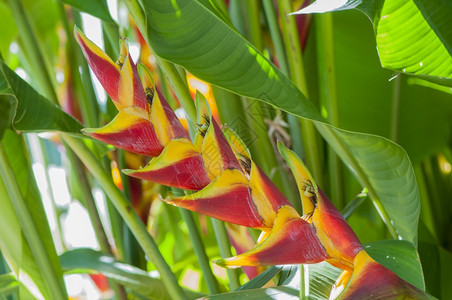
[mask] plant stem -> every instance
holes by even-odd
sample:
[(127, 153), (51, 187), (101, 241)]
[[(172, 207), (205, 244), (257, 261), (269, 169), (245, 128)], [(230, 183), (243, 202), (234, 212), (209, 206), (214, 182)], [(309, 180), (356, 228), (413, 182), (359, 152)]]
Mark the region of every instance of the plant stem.
[(185, 82), (181, 77), (176, 67), (171, 63), (156, 56), (157, 61), (162, 70), (166, 75), (168, 79), (173, 90), (186, 113), (188, 123), (191, 129), (194, 130), (196, 122), (196, 111), (194, 103), (187, 86)]
[(59, 279), (55, 273), (51, 263), (37, 231), (36, 227), (31, 216), (14, 175), (12, 168), (9, 164), (3, 145), (0, 142), (0, 176), (4, 184), (7, 189), (8, 195), (13, 205), (16, 212), (24, 235), (29, 245), (32, 254), (40, 273), (47, 278), (44, 282), (53, 299), (68, 299), (64, 288), (63, 281)]
[[(304, 95), (309, 98), (306, 80), (304, 72), (304, 67), (301, 48), (298, 38), (298, 34), (294, 15), (287, 15), (292, 12), (291, 2), (288, 0), (278, 0), (279, 13), (282, 23), (282, 27), (283, 39), (285, 43), (290, 71), (291, 79)], [(319, 138), (311, 121), (304, 119), (300, 119), (301, 129), (303, 139), (303, 143), (305, 151), (305, 157), (308, 168), (312, 171), (314, 177), (320, 186), (324, 186), (323, 172), (321, 154), (322, 153)]]
[(219, 294), (219, 288), (218, 283), (212, 272), (210, 265), (201, 236), (195, 222), (192, 212), (182, 208), (178, 208), (182, 216), (182, 217), (188, 228), (190, 239), (193, 245), (195, 253), (198, 259), (204, 279), (206, 282), (208, 289), (211, 294)]
[(401, 99), (400, 94), (401, 86), (402, 74), (397, 74), (399, 75), (395, 77), (393, 81), (393, 90), (392, 105), (393, 103), (392, 110), (391, 127), (390, 138), (391, 140), (397, 143), (398, 137), (399, 114), (400, 106), (400, 101)]
[(366, 189), (363, 190), (363, 191), (356, 196), (353, 200), (349, 202), (345, 208), (341, 211), (342, 216), (346, 219), (348, 219), (355, 210), (364, 203), (364, 201), (368, 198), (368, 194)]
[(129, 202), (111, 180), (110, 176), (106, 173), (97, 159), (85, 145), (82, 141), (62, 132), (61, 136), (72, 149), (76, 153), (106, 192), (112, 202), (137, 239), (146, 254), (157, 268), (168, 291), (173, 299), (186, 299), (186, 296), (179, 285), (175, 276), (159, 251), (158, 247), (135, 211), (131, 206)]
[[(331, 13), (324, 13), (315, 15), (317, 51), (317, 58), (319, 90), (320, 103), (325, 106), (327, 113), (327, 118), (332, 125), (337, 127), (339, 125), (337, 91), (335, 73), (334, 45), (333, 36), (333, 18)], [(330, 197), (335, 205), (339, 209), (344, 207), (345, 203), (343, 193), (343, 180), (341, 163), (339, 157), (329, 145), (328, 150), (329, 177), (330, 189)]]
[[(221, 257), (224, 258), (231, 257), (232, 255), (229, 238), (223, 221), (211, 218), (215, 234), (219, 248)], [(229, 278), (229, 285), (231, 290), (236, 290), (240, 286), (239, 273), (239, 269), (227, 269), (227, 273)]]
[(39, 42), (38, 42), (36, 33), (29, 17), (22, 4), (22, 0), (7, 0), (12, 14), (17, 25), (19, 34), (24, 45), (24, 48), (28, 50), (33, 49), (32, 51), (25, 51), (30, 57), (30, 65), (33, 70), (35, 79), (39, 82), (45, 94), (54, 104), (58, 104), (58, 99), (55, 92), (54, 83), (47, 66), (45, 58)]

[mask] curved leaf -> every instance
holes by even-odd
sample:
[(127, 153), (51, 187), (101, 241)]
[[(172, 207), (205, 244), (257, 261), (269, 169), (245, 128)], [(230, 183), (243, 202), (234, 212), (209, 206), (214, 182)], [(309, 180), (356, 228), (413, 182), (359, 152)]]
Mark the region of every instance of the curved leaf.
[(425, 287), (422, 268), (419, 256), (413, 244), (407, 241), (393, 240), (387, 240), (383, 241), (373, 242), (363, 246), (365, 250), (374, 260), (391, 270), (404, 280), (424, 291)]
[[(7, 67), (4, 62), (0, 59), (0, 107), (5, 108), (2, 112), (1, 118), (7, 121), (8, 126), (12, 125), (14, 129), (24, 131), (49, 131), (54, 130), (80, 134), (80, 131), (83, 126), (75, 119), (63, 111), (57, 106), (51, 103), (44, 97), (37, 93), (30, 85), (20, 78), (17, 74)], [(5, 129), (6, 125), (3, 120), (0, 124), (0, 139)]]
[(443, 0), (393, 0), (389, 1), (369, 0), (354, 0), (340, 1), (318, 0), (309, 6), (295, 13), (317, 13), (357, 8), (365, 13), (373, 21), (380, 60), (383, 67), (401, 72), (422, 76), (424, 79), (444, 85), (452, 86), (452, 29), (450, 25), (452, 13), (452, 2)]
[[(127, 287), (143, 296), (149, 297), (153, 299), (172, 299), (160, 279), (150, 277), (148, 273), (135, 267), (121, 262), (111, 257), (89, 248), (80, 248), (63, 253), (60, 257), (62, 268), (68, 273), (90, 273), (94, 271), (101, 273), (107, 277), (112, 279)], [(201, 296), (203, 295), (187, 291), (192, 298)]]
[(170, 1), (142, 0), (147, 19), (147, 28), (141, 28), (156, 53), (163, 58), (181, 65), (197, 77), (226, 89), (250, 98), (262, 100), (295, 115), (315, 121), (319, 130), (340, 156), (356, 173), (361, 183), (367, 187), (372, 198), (382, 211), (388, 214), (390, 220), (385, 220), (391, 224), (402, 238), (415, 242), (417, 234), (417, 226), (419, 211), (419, 197), (412, 167), (404, 150), (388, 140), (372, 135), (359, 134), (338, 129), (325, 123), (315, 106), (296, 88), (292, 82), (240, 35), (199, 2), (186, 0)]

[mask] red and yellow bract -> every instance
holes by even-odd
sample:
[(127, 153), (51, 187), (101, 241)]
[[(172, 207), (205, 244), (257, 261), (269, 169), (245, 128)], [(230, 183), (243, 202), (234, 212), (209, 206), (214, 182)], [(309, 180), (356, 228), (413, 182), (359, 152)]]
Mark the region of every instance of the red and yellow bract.
[(124, 170), (128, 175), (174, 187), (196, 191), (184, 196), (166, 198), (165, 202), (232, 223), (262, 230), (262, 234), (254, 248), (237, 256), (215, 261), (218, 265), (226, 267), (255, 266), (282, 264), (306, 264), (326, 261), (344, 270), (333, 287), (331, 298), (350, 299), (385, 298), (428, 298), (427, 294), (398, 277), (395, 273), (374, 261), (364, 250), (356, 235), (343, 217), (317, 185), (299, 158), (294, 153), (280, 144), (279, 149), (295, 177), (303, 206), (303, 217), (299, 214), (265, 174), (253, 161), (247, 149), (236, 134), (228, 129), (223, 132), (216, 122), (208, 113), (207, 102), (197, 97), (198, 122), (199, 130), (195, 134), (193, 143), (166, 101), (153, 86), (148, 72), (143, 72), (140, 80), (136, 66), (128, 53), (124, 41), (121, 47), (121, 56), (116, 64), (108, 56), (84, 36), (80, 31), (76, 30), (75, 35), (91, 68), (120, 111), (111, 123), (100, 129), (85, 129), (84, 132), (92, 137), (126, 150), (154, 157), (145, 168), (137, 170)]

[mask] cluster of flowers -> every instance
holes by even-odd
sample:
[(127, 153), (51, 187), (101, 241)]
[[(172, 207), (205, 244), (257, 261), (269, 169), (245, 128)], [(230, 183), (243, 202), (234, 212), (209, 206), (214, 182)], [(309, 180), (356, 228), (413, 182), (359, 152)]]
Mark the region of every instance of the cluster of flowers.
[(120, 58), (115, 63), (100, 49), (84, 36), (82, 32), (76, 30), (76, 37), (91, 68), (117, 107), (119, 112), (115, 118), (103, 128), (85, 129), (84, 133), (96, 139), (128, 151), (153, 157), (146, 167), (136, 170), (123, 170), (127, 175), (177, 188), (194, 191), (184, 196), (165, 198), (165, 202), (210, 216), (231, 223), (259, 229), (262, 233), (254, 249), (236, 256), (215, 261), (218, 265), (227, 267), (317, 263), (325, 261), (343, 270), (333, 287), (330, 298), (351, 299), (380, 298), (384, 299), (402, 297), (421, 299), (427, 295), (372, 259), (364, 250), (358, 238), (343, 217), (317, 185), (301, 160), (295, 153), (279, 144), (278, 148), (293, 173), (296, 180), (303, 207), (303, 217), (296, 211), (285, 197), (255, 163), (245, 145), (233, 131), (227, 128), (222, 129), (210, 115), (208, 106), (202, 97), (196, 97), (198, 129), (192, 141), (169, 105), (154, 86), (149, 72), (140, 66), (140, 72), (128, 53), (126, 43), (122, 41)]

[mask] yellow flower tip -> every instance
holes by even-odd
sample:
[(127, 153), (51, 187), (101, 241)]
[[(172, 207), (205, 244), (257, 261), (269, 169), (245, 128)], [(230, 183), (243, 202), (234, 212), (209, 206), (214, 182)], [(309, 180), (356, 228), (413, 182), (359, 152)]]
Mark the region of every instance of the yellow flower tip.
[(296, 181), (300, 196), (302, 200), (303, 211), (303, 215), (307, 215), (311, 214), (314, 210), (314, 200), (319, 199), (318, 187), (315, 181), (311, 175), (309, 171), (297, 154), (291, 150), (285, 147), (286, 146), (279, 141), (277, 146), (280, 153), (284, 159), (291, 170)]
[(98, 131), (101, 128), (83, 128), (82, 130), (81, 128), (81, 132), (86, 135), (90, 136)]
[(152, 90), (153, 92), (155, 88), (155, 84), (150, 71), (149, 70), (144, 64), (140, 63), (136, 66), (138, 67), (138, 71), (143, 87), (146, 93), (147, 93)]
[(251, 258), (247, 259), (241, 259), (236, 256), (234, 257), (233, 257), (222, 259), (215, 260), (212, 262), (221, 267), (231, 269), (235, 269), (244, 266), (256, 266), (256, 262)]
[[(127, 39), (124, 37), (120, 39), (120, 55), (118, 59), (118, 64), (121, 65), (123, 64), (125, 60), (128, 55), (129, 51), (128, 50)], [(120, 62), (122, 63), (119, 63)]]

